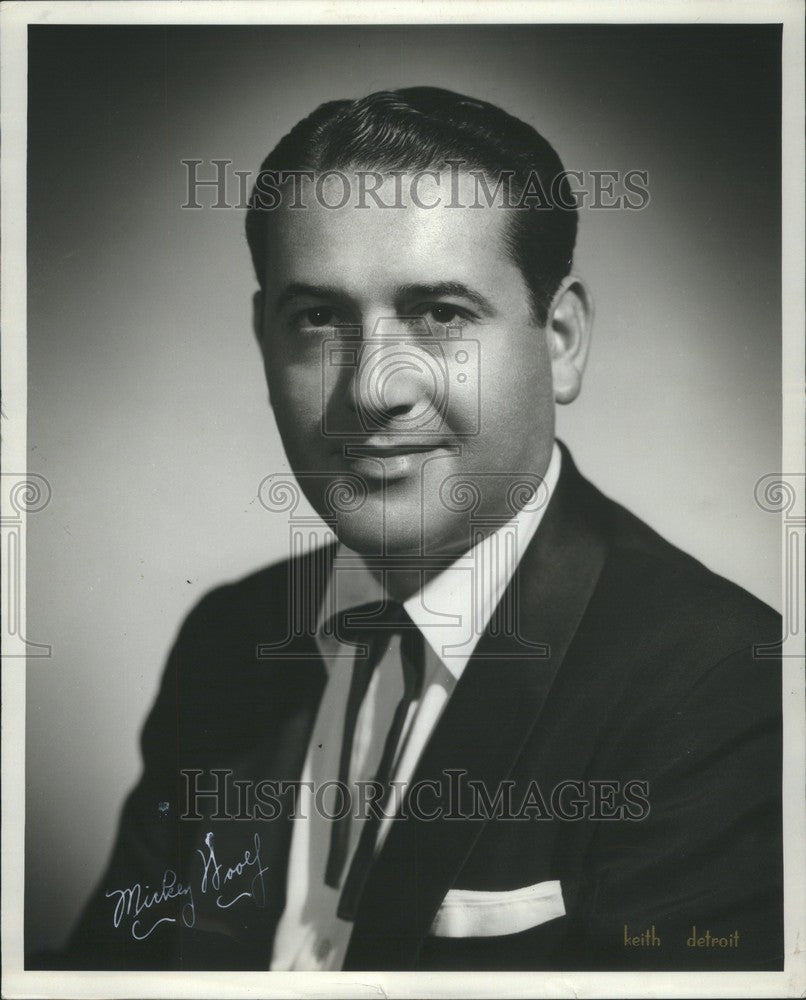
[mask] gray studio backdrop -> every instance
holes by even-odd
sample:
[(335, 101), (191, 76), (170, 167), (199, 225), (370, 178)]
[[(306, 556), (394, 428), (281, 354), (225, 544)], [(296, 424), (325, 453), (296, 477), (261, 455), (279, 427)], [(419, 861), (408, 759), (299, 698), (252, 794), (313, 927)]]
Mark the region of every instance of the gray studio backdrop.
[(58, 945), (105, 863), (122, 798), (139, 772), (137, 737), (181, 617), (208, 588), (285, 555), (288, 533), (282, 515), (268, 514), (256, 497), (266, 474), (287, 468), (267, 402), (261, 366), (250, 328), (250, 295), (255, 287), (239, 210), (184, 210), (186, 159), (230, 159), (235, 169), (256, 170), (264, 155), (298, 119), (324, 100), (406, 85), (433, 84), (491, 100), (541, 129), (571, 170), (647, 170), (651, 200), (643, 211), (583, 210), (576, 264), (598, 303), (594, 342), (583, 396), (560, 416), (560, 432), (585, 474), (684, 549), (779, 608), (779, 522), (754, 503), (754, 483), (780, 466), (779, 32), (773, 27), (507, 27), (245, 28), (33, 28), (29, 48), (29, 470), (47, 478), (53, 491), (49, 506), (28, 518), (28, 639), (52, 644), (51, 658), (30, 661), (27, 677), (27, 948)]

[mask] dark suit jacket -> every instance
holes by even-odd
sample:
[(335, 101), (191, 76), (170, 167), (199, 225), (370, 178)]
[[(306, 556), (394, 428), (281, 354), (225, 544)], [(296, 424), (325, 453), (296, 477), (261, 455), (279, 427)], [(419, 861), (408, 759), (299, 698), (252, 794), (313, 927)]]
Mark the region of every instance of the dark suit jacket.
[[(754, 647), (781, 639), (780, 619), (768, 607), (675, 548), (581, 477), (566, 450), (559, 484), (508, 593), (518, 606), (519, 637), (491, 628), (483, 635), (422, 756), (414, 779), (445, 780), (445, 770), (460, 769), (491, 792), (507, 780), (518, 803), (535, 781), (546, 801), (561, 782), (609, 782), (646, 781), (649, 813), (642, 818), (483, 817), (396, 820), (372, 869), (356, 920), (344, 968), (373, 970), (558, 969), (782, 969), (781, 699), (780, 660), (754, 655)], [(198, 801), (204, 819), (179, 819), (187, 795), (181, 769), (199, 769), (198, 787), (211, 788), (211, 769), (231, 770), (231, 781), (298, 781), (325, 679), (311, 628), (328, 567), (321, 553), (274, 566), (208, 594), (185, 620), (142, 735), (143, 775), (126, 802), (110, 865), (63, 954), (49, 965), (94, 968), (268, 969), (276, 925), (283, 910), (292, 821), (285, 810), (275, 819), (216, 818), (217, 801)], [(510, 890), (559, 880), (566, 914), (512, 934), (469, 937), (432, 937), (428, 931), (449, 889)], [(199, 891), (204, 834), (213, 830), (217, 859), (233, 865), (258, 836), (266, 890), (223, 911)], [(196, 889), (193, 927), (167, 902), (143, 911), (144, 918), (173, 915), (141, 942), (130, 934), (134, 911), (113, 927), (114, 890), (136, 885), (159, 887), (166, 867)], [(299, 629), (288, 629), (301, 594), (312, 596)], [(696, 945), (707, 934), (736, 944)], [(255, 650), (272, 646), (282, 654), (263, 660)]]

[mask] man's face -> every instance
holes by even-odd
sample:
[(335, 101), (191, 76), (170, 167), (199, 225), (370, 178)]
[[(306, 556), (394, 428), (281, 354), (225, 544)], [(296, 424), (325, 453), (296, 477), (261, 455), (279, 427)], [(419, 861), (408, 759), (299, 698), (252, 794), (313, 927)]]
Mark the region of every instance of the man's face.
[[(546, 472), (554, 437), (554, 401), (550, 339), (532, 317), (530, 296), (522, 274), (505, 252), (503, 237), (511, 214), (497, 206), (469, 209), (421, 208), (410, 203), (401, 208), (356, 207), (354, 197), (342, 209), (330, 209), (311, 195), (306, 209), (278, 208), (269, 218), (268, 269), (264, 293), (257, 301), (256, 320), (275, 417), (291, 465), (312, 505), (327, 520), (336, 515), (340, 540), (365, 555), (458, 553), (468, 547), (470, 517), (507, 520), (514, 512), (511, 490), (515, 481), (532, 480)], [(331, 487), (341, 479), (359, 490), (364, 502), (342, 511)], [(473, 178), (463, 176), (462, 204), (474, 201)], [(326, 184), (323, 199), (334, 205), (344, 196), (341, 182), (330, 192)], [(389, 205), (395, 200), (391, 176), (378, 194)], [(476, 487), (478, 502), (469, 502), (468, 483)], [(431, 200), (421, 184), (420, 199)]]

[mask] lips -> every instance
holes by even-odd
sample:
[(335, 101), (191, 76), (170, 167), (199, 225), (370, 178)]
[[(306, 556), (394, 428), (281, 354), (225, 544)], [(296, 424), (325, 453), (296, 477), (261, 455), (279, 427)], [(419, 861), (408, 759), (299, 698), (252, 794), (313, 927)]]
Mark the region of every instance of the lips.
[(370, 480), (387, 482), (406, 478), (420, 472), (425, 460), (441, 454), (447, 454), (445, 442), (435, 439), (425, 442), (420, 442), (409, 440), (396, 440), (380, 441), (372, 440), (366, 442), (345, 444), (340, 451), (341, 460), (352, 472)]
[(379, 444), (367, 443), (348, 446), (354, 454), (369, 455), (383, 457), (398, 455), (424, 453), (434, 450), (441, 445), (434, 441), (419, 444), (407, 441), (396, 444)]

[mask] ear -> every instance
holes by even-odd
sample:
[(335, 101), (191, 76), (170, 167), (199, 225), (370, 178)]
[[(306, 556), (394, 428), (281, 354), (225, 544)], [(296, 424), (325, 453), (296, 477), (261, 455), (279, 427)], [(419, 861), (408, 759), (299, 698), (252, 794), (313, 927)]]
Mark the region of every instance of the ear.
[(255, 336), (262, 350), (263, 342), (263, 326), (264, 296), (262, 290), (258, 289), (254, 294), (252, 299), (253, 307), (252, 323)]
[(270, 406), (273, 406), (271, 390), (271, 380), (269, 379), (268, 360), (266, 349), (264, 321), (264, 306), (265, 298), (262, 290), (259, 290), (254, 293), (252, 301), (253, 309), (252, 323), (253, 327), (253, 331), (262, 355), (264, 368), (268, 390)]
[(579, 394), (588, 353), (594, 310), (592, 299), (588, 289), (579, 278), (569, 275), (563, 280), (552, 301), (546, 326), (546, 332), (551, 360), (554, 396), (556, 403), (565, 404), (572, 402)]

